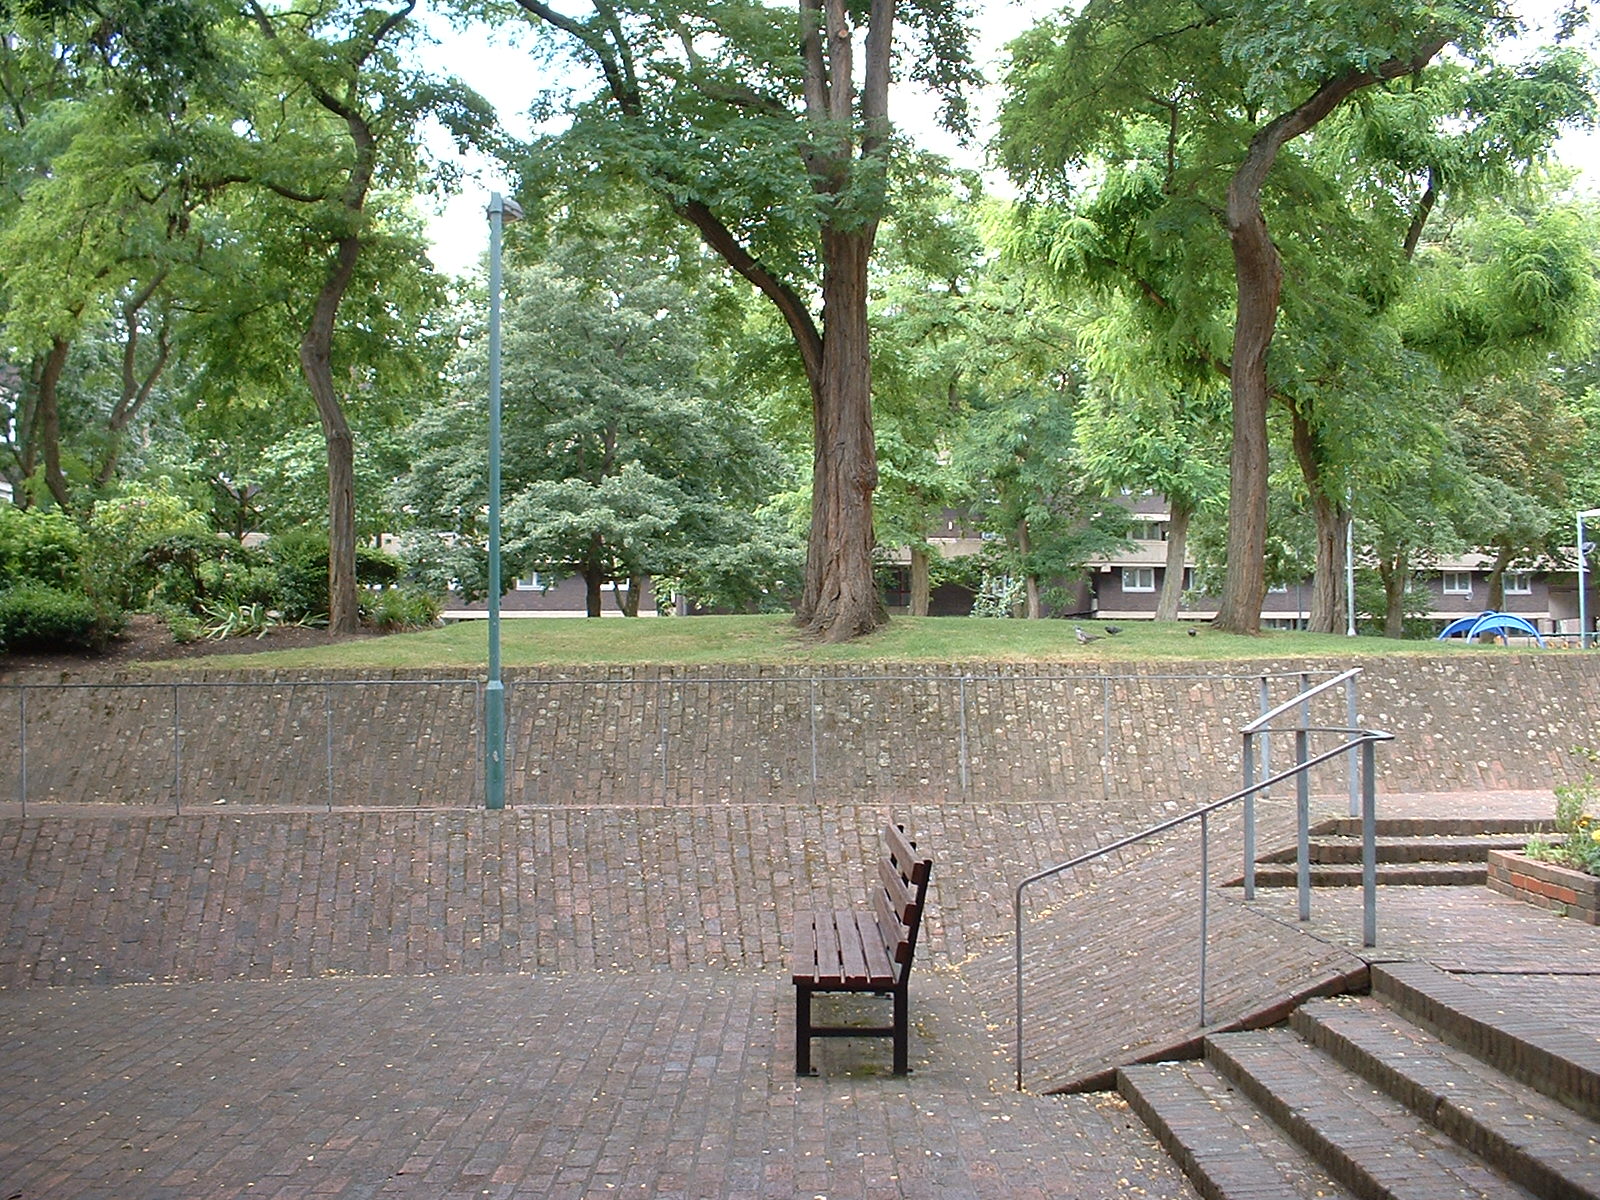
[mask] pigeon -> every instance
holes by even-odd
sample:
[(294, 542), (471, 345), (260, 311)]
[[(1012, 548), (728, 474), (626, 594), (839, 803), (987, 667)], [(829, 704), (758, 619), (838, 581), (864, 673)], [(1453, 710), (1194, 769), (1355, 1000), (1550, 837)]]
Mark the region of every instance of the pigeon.
[(1106, 625), (1102, 628), (1106, 635), (1114, 637), (1123, 632), (1123, 627), (1111, 625)]
[(1189, 637), (1197, 637), (1198, 630), (1193, 627), (1189, 627), (1186, 631)]
[(1080, 626), (1074, 626), (1074, 631), (1077, 641), (1081, 644), (1086, 645), (1096, 640), (1100, 640), (1098, 636), (1086, 633)]

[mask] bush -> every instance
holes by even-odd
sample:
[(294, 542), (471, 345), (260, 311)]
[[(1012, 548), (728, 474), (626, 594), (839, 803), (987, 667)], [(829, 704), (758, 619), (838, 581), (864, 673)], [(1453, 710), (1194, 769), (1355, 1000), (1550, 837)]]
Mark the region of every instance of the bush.
[[(329, 543), (326, 533), (304, 528), (273, 537), (263, 548), (277, 575), (276, 603), (287, 618), (327, 615), (329, 608), (327, 570)], [(369, 547), (357, 547), (356, 572), (358, 585), (383, 588), (399, 578), (404, 566), (398, 558)]]
[(73, 521), (62, 513), (20, 509), (0, 501), (0, 578), (9, 583), (32, 582), (67, 591), (81, 591), (87, 538)]
[(427, 589), (411, 586), (400, 586), (367, 593), (362, 597), (361, 616), (368, 624), (385, 631), (393, 631), (429, 628), (437, 624), (443, 607), (440, 597)]
[(0, 592), (0, 646), (13, 651), (25, 650), (50, 651), (65, 649), (100, 650), (123, 625), (122, 613), (116, 610), (103, 610), (85, 595), (30, 581)]
[[(117, 495), (98, 501), (87, 523), (90, 545), (89, 565), (91, 576), (89, 591), (125, 608), (145, 608), (158, 588), (170, 594), (155, 599), (193, 607), (199, 562), (213, 560), (226, 545), (212, 533), (205, 515), (193, 506), (170, 479), (162, 478), (151, 484), (128, 484)], [(174, 559), (165, 564), (146, 561), (151, 549), (165, 542)], [(194, 551), (193, 561), (180, 562), (186, 545)]]

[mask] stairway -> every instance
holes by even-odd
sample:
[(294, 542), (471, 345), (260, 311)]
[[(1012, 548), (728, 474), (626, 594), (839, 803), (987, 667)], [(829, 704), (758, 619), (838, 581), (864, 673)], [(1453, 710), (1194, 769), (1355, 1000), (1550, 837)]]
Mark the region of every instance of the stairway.
[[(1446, 817), (1381, 819), (1377, 823), (1377, 884), (1381, 886), (1483, 886), (1487, 877), (1487, 854), (1490, 849), (1522, 850), (1530, 834), (1541, 829), (1541, 822), (1515, 818), (1473, 819)], [(1361, 831), (1359, 818), (1340, 818), (1313, 825), (1309, 843), (1312, 886), (1361, 886)], [(1264, 854), (1256, 863), (1257, 887), (1294, 887), (1297, 883), (1294, 846)]]
[(1118, 1088), (1208, 1200), (1263, 1200), (1280, 1197), (1391, 1197), (1401, 1200), (1472, 1197), (1600, 1198), (1600, 1045), (1593, 1036), (1547, 1024), (1538, 1013), (1508, 1013), (1489, 976), (1467, 981), (1424, 963), (1373, 964), (1371, 995), (1308, 1001), (1294, 1012), (1288, 1027), (1207, 1036), (1202, 1060), (1129, 1066), (1118, 1070)]

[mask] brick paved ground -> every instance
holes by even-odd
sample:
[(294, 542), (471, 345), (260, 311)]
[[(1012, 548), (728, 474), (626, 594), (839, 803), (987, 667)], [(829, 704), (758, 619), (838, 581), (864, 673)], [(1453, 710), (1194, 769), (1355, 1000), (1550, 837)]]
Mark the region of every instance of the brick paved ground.
[[(704, 789), (642, 804), (631, 783), (602, 803), (533, 804), (495, 815), (464, 807), (371, 811), (355, 808), (198, 806), (182, 815), (130, 805), (0, 808), (0, 1101), (0, 1197), (405, 1196), (1191, 1196), (1138, 1121), (1107, 1097), (1051, 1099), (1011, 1091), (1010, 889), (1015, 878), (1172, 813), (1188, 796), (1136, 783), (1065, 796), (1040, 781), (1065, 778), (1078, 743), (1041, 744), (1036, 712), (1002, 695), (983, 746), (1015, 742), (966, 793), (881, 779), (867, 796), (760, 793), (752, 803), (730, 803), (709, 774)], [(1196, 845), (1188, 834), (1067, 879), (1030, 912), (1030, 937), (1058, 951), (1037, 965), (1046, 986), (1030, 1013), (1048, 1049), (1171, 1038), (1191, 1031)], [(818, 1046), (821, 1079), (791, 1077), (792, 1002), (784, 976), (787, 916), (797, 901), (852, 902), (891, 792), (938, 854), (930, 922), (913, 1000), (912, 1080), (886, 1077), (887, 1044), (827, 1042)], [(1218, 1018), (1278, 987), (1344, 970), (1351, 951), (1320, 924), (1308, 937), (1276, 919), (1219, 900), (1219, 933), (1236, 952), (1212, 977)], [(1237, 827), (1216, 821), (1213, 880), (1237, 871)], [(315, 739), (291, 763), (312, 798), (327, 764)], [(1395, 807), (1464, 809), (1463, 797), (1386, 798)], [(1548, 809), (1548, 795), (1506, 794), (1469, 803)], [(1264, 845), (1283, 833), (1286, 805), (1263, 805)], [(1454, 922), (1464, 946), (1474, 942), (1476, 909)], [(1335, 898), (1318, 915), (1353, 929)], [(414, 723), (406, 735), (427, 750), (428, 727)], [(404, 758), (376, 774), (401, 779)]]

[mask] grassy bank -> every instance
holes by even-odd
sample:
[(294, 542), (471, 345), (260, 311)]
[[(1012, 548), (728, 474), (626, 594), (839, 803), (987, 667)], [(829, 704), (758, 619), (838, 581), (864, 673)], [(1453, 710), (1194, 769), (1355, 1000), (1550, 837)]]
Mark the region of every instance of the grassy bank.
[[(964, 618), (897, 618), (875, 635), (838, 646), (805, 641), (784, 616), (637, 619), (508, 619), (502, 623), (502, 658), (505, 666), (789, 664), (1072, 662), (1295, 659), (1508, 652), (1505, 647), (1394, 641), (1373, 637), (1280, 633), (1243, 638), (1181, 623), (1129, 623), (1118, 636), (1108, 636), (1097, 622), (996, 620)], [(152, 667), (224, 665), (243, 668), (482, 669), (487, 661), (485, 621), (468, 621), (425, 632), (340, 642), (327, 646), (249, 655), (248, 659), (191, 659)], [(1076, 639), (1075, 625), (1097, 639), (1084, 646)]]

